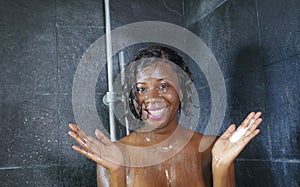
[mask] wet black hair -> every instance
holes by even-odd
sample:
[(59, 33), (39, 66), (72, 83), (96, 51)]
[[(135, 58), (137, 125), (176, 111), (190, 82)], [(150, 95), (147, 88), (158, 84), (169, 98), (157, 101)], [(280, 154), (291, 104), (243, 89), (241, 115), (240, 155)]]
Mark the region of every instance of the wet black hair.
[[(191, 84), (191, 78), (190, 80), (191, 73), (187, 65), (181, 56), (174, 50), (168, 47), (160, 46), (154, 45), (156, 46), (151, 46), (143, 48), (137, 51), (133, 58), (127, 66), (129, 66), (129, 74), (134, 75), (134, 77), (140, 71), (146, 67), (159, 61), (168, 63), (169, 62), (173, 63), (179, 67), (186, 74), (184, 75), (178, 72), (178, 76), (179, 82), (180, 87), (185, 86), (190, 87), (187, 85)], [(128, 79), (131, 79), (131, 86), (129, 86), (129, 98), (128, 102), (130, 110), (136, 119), (141, 119), (142, 115), (142, 107), (137, 96), (137, 93), (135, 81), (128, 77)], [(183, 103), (187, 103), (191, 102), (191, 93), (190, 89), (182, 89), (183, 95), (183, 100), (182, 98)], [(184, 106), (180, 103), (179, 110), (183, 106), (184, 111), (187, 107), (187, 104)], [(138, 108), (135, 107), (134, 102), (137, 102)]]

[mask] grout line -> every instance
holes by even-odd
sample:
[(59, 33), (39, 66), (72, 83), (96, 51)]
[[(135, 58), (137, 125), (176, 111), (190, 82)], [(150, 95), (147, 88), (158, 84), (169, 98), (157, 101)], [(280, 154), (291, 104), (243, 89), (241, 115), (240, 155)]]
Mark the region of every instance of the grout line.
[(298, 159), (273, 159), (269, 160), (265, 159), (247, 159), (237, 158), (236, 161), (246, 161), (250, 162), (248, 161), (253, 162), (267, 162), (282, 163), (293, 163), (300, 164), (300, 160)]
[[(257, 0), (255, 1), (256, 11), (257, 24), (258, 34), (259, 43), (260, 53), (260, 57), (263, 65), (263, 69), (265, 70), (263, 54), (262, 45), (261, 27), (260, 23), (258, 7), (258, 2)], [(271, 158), (271, 161), (273, 158), (272, 147), (272, 143), (270, 133), (271, 132), (270, 129), (269, 125), (267, 125), (267, 134), (268, 142), (270, 149), (267, 150)], [(264, 98), (266, 101), (267, 95), (266, 89), (266, 85), (265, 72), (263, 75), (264, 77), (263, 76), (264, 83), (263, 81), (264, 87)], [(266, 113), (265, 114), (267, 119), (268, 113), (267, 108), (268, 108), (267, 104), (268, 103), (264, 102), (264, 109)]]
[(0, 167), (0, 171), (3, 170), (8, 170), (23, 169), (30, 169), (43, 168), (56, 167), (60, 165), (56, 164), (49, 164), (45, 165), (39, 164), (41, 165), (37, 165), (23, 166), (14, 166), (4, 167)]
[(260, 54), (263, 62), (263, 57), (262, 59), (263, 55), (262, 44), (261, 27), (259, 17), (258, 4), (257, 0), (255, 1), (256, 5), (256, 12), (257, 22), (258, 34), (260, 49)]
[(183, 16), (181, 13), (176, 10), (169, 7), (166, 1), (167, 0), (163, 0), (163, 3), (167, 9), (171, 12), (173, 12), (178, 15), (181, 16)]
[(198, 19), (197, 20), (195, 19), (191, 21), (191, 22), (186, 25), (186, 27), (188, 27), (193, 24), (194, 24), (200, 20), (201, 20), (213, 12), (225, 3), (228, 1), (226, 0), (224, 0), (218, 4), (216, 4), (218, 5), (214, 7), (203, 15)]
[(293, 58), (299, 56), (300, 56), (300, 54), (298, 53), (297, 53), (293, 55), (290, 55), (281, 59), (268, 63), (269, 64), (265, 64), (262, 66), (267, 67), (278, 63), (282, 63), (286, 61), (284, 60), (287, 60), (291, 58)]
[(101, 29), (105, 29), (105, 27), (101, 26), (88, 26), (90, 25), (81, 26), (67, 25), (60, 25), (60, 24), (56, 22), (56, 27), (61, 28), (92, 28)]
[(183, 2), (181, 4), (182, 8), (182, 12), (183, 24), (184, 28), (187, 28), (187, 24), (186, 20), (185, 16), (186, 18), (185, 13), (185, 5), (184, 0), (180, 1)]
[[(60, 166), (61, 158), (60, 144), (59, 131), (59, 120), (60, 113), (59, 106), (58, 95), (57, 91), (59, 87), (58, 83), (59, 75), (59, 66), (58, 49), (58, 31), (57, 14), (57, 0), (55, 0), (55, 35), (56, 45), (55, 49), (56, 49), (55, 53), (56, 57), (56, 89), (55, 93), (56, 105), (56, 113), (57, 133), (57, 145), (59, 153), (57, 162), (58, 164), (58, 166)], [(58, 172), (58, 177), (61, 184), (62, 182), (62, 177), (61, 170), (59, 167)]]

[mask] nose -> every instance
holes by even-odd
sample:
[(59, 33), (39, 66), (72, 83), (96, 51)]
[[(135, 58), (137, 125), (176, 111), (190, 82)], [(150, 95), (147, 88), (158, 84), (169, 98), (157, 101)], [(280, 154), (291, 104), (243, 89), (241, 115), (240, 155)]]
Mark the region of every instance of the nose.
[(159, 101), (161, 101), (161, 96), (158, 90), (156, 89), (152, 89), (148, 91), (145, 96), (145, 103), (151, 103)]

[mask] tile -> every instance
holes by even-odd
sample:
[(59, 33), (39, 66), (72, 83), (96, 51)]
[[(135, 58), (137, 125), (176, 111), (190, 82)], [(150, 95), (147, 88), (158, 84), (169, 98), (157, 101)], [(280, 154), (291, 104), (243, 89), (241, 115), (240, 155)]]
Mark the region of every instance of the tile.
[(276, 186), (275, 183), (276, 183), (276, 179), (273, 172), (271, 171), (272, 163), (267, 161), (236, 161), (235, 164), (235, 170), (236, 186), (243, 187), (264, 186)]
[(295, 55), (300, 54), (300, 34), (299, 36), (300, 28), (300, 9), (299, 11), (300, 2), (297, 0), (292, 0), (287, 3), (283, 1), (277, 0), (274, 1), (268, 0), (264, 1), (258, 1), (258, 14), (260, 25), (261, 34), (262, 42), (262, 47), (264, 56), (264, 60), (265, 64), (269, 64), (283, 60)]
[[(282, 170), (283, 172), (284, 170), (283, 175), (280, 176), (284, 179), (283, 180), (284, 182), (280, 184), (285, 184), (287, 186), (300, 186), (300, 180), (298, 176), (299, 176), (300, 170), (300, 166), (299, 162), (288, 162), (284, 164), (284, 169)], [(284, 177), (282, 177), (283, 176), (288, 176), (288, 179), (287, 179)]]
[(182, 2), (179, 0), (172, 1), (170, 0), (166, 0), (160, 1), (162, 0), (148, 1), (142, 1), (138, 2), (133, 0), (129, 0), (125, 2), (120, 0), (116, 0), (111, 2), (111, 22), (112, 28), (114, 28), (127, 24), (135, 22), (146, 21), (161, 21), (171, 23), (178, 25), (183, 26)]
[[(56, 58), (55, 20), (54, 9), (54, 5), (53, 1), (41, 2), (31, 1), (27, 3), (12, 1), (7, 2), (0, 2), (5, 5), (1, 6), (1, 27), (0, 31), (2, 36), (0, 40), (3, 48), (0, 53), (2, 59), (0, 63), (0, 72), (2, 76), (0, 82), (3, 89), (14, 90), (21, 92), (54, 93), (56, 86), (57, 67)], [(13, 14), (12, 12), (18, 12)]]
[(104, 1), (92, 0), (79, 0), (75, 1), (61, 0), (57, 0), (56, 3), (56, 8), (57, 22), (58, 26), (63, 27), (94, 27), (103, 28), (104, 26)]
[[(112, 29), (127, 24), (139, 21), (162, 21), (183, 25), (182, 4), (180, 0), (172, 1), (168, 0), (151, 2), (145, 1), (141, 2), (131, 1), (122, 2), (124, 1), (115, 0), (117, 1), (110, 1), (110, 11), (111, 25)], [(89, 26), (104, 28), (105, 26), (105, 22), (104, 1), (97, 1), (93, 0), (72, 2), (64, 0), (58, 0), (57, 3), (57, 14), (58, 24), (61, 26), (67, 26), (76, 27)]]
[(300, 70), (300, 56), (296, 56), (296, 57), (280, 62), (272, 64), (266, 67), (265, 75), (266, 79), (266, 94), (267, 114), (265, 122), (269, 127), (270, 131), (270, 142), (271, 140), (273, 158), (280, 159), (300, 159), (299, 144), (299, 122), (300, 108), (299, 110), (300, 103), (299, 86), (300, 80), (299, 76)]
[(95, 186), (97, 185), (96, 176), (96, 166), (94, 163), (90, 162), (82, 162), (84, 163), (76, 164), (76, 163), (68, 165), (65, 165), (60, 168), (61, 176), (61, 182), (62, 186)]
[[(197, 35), (204, 42), (214, 55), (223, 73), (225, 80), (233, 78), (233, 76), (237, 76), (237, 73), (244, 73), (245, 68), (249, 72), (255, 71), (263, 66), (259, 38), (258, 36), (259, 32), (257, 23), (256, 4), (254, 0), (249, 1), (227, 1), (204, 18), (194, 23), (187, 26), (189, 30)], [(245, 25), (245, 20), (247, 20), (247, 25)]]
[(1, 186), (6, 187), (15, 187), (19, 186), (26, 187), (38, 186), (49, 187), (57, 187), (61, 186), (60, 179), (59, 167), (58, 166), (44, 165), (43, 166), (39, 166), (27, 168), (0, 169), (0, 174)]
[(0, 154), (0, 167), (25, 166), (43, 164), (58, 164), (58, 159), (57, 155), (58, 151), (58, 132), (56, 106), (56, 97), (52, 95), (29, 95), (16, 93), (12, 93), (9, 95), (2, 95), (1, 106), (1, 127), (0, 131), (2, 144)]
[(103, 35), (103, 29), (95, 28), (79, 28), (81, 27), (76, 28), (58, 27), (58, 68), (58, 93), (71, 93), (72, 89), (74, 76), (78, 65), (81, 61), (82, 57), (93, 43), (99, 38)]
[(212, 0), (194, 1), (184, 0), (184, 15), (185, 25), (188, 26), (200, 20), (206, 16), (211, 13), (225, 2), (227, 1), (223, 0)]
[(274, 186), (289, 186), (294, 187), (299, 186), (300, 182), (299, 177), (299, 169), (300, 167), (299, 162), (291, 160), (277, 160), (274, 162), (272, 162), (270, 173), (272, 173), (272, 177), (273, 175), (276, 180), (274, 180)]
[(39, 30), (46, 25), (50, 24), (51, 25), (55, 19), (55, 0), (43, 1), (32, 0), (30, 1), (24, 2), (16, 0), (12, 0), (10, 1), (1, 1), (0, 5), (1, 24), (4, 25), (10, 25), (15, 24), (21, 26), (25, 26), (29, 28)]

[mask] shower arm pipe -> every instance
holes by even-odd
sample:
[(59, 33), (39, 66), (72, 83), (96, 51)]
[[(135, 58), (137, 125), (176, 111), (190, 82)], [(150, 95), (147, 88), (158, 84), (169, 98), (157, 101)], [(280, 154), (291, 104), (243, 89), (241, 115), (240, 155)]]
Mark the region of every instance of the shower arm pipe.
[(115, 121), (113, 109), (114, 96), (113, 91), (113, 74), (112, 49), (111, 30), (110, 15), (109, 0), (104, 0), (105, 10), (105, 17), (106, 45), (107, 68), (108, 74), (108, 94), (107, 92), (109, 107), (109, 115), (110, 133), (110, 137), (111, 141), (115, 141), (116, 139), (115, 125)]

